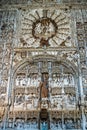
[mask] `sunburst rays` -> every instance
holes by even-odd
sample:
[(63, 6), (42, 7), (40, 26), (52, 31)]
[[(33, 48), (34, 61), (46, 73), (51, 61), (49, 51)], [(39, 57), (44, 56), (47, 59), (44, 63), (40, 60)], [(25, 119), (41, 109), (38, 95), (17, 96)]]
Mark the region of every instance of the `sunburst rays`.
[(55, 23), (57, 27), (56, 30), (57, 28), (56, 32), (55, 36), (54, 36), (50, 39), (49, 40), (49, 44), (51, 47), (62, 46), (60, 45), (64, 42), (62, 41), (67, 41), (67, 37), (70, 36), (70, 26), (68, 17), (61, 12), (57, 12), (57, 10), (49, 11), (51, 10), (45, 10), (39, 9), (41, 10), (37, 10), (33, 11), (33, 13), (31, 12), (25, 15), (23, 15), (22, 26), (22, 35), (25, 39), (29, 46), (31, 45), (32, 46), (40, 46), (40, 39), (34, 37), (32, 33), (33, 33), (34, 29), (32, 32), (33, 26), (35, 23), (35, 22), (39, 21), (44, 18), (48, 18), (55, 22)]
[(38, 11), (35, 11), (35, 12), (37, 16), (39, 20), (40, 18)]

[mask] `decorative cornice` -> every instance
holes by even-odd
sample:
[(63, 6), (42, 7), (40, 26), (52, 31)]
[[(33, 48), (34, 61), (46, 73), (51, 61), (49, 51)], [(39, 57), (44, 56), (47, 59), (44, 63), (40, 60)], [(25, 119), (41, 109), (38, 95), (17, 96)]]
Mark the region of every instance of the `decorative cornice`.
[(87, 3), (57, 3), (43, 4), (38, 4), (34, 3), (36, 4), (32, 3), (30, 4), (0, 4), (0, 10), (3, 9), (7, 10), (5, 9), (9, 10), (15, 8), (13, 9), (25, 10), (29, 9), (33, 9), (37, 8), (35, 9), (42, 8), (49, 9), (49, 7), (53, 9), (65, 9), (66, 12), (67, 9), (71, 9), (69, 10), (74, 9), (81, 9), (79, 8), (87, 9)]
[(63, 47), (48, 47), (45, 49), (41, 47), (34, 48), (32, 47), (24, 47), (26, 48), (23, 47), (19, 48), (15, 48), (14, 51), (17, 52), (29, 51), (32, 52), (40, 52), (45, 50), (46, 51), (76, 51), (78, 49), (75, 47), (67, 47), (61, 46)]

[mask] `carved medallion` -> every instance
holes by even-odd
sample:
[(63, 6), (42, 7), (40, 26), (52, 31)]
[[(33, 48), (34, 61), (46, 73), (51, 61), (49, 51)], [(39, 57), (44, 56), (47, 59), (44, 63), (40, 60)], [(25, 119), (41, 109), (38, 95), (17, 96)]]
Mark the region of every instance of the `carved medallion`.
[(33, 33), (34, 38), (42, 39), (40, 41), (41, 45), (40, 43), (41, 46), (45, 45), (48, 46), (49, 44), (48, 45), (48, 40), (56, 35), (57, 30), (57, 26), (55, 22), (56, 21), (51, 20), (53, 19), (47, 18), (42, 18), (38, 20), (34, 23), (33, 24), (32, 35)]
[(32, 10), (31, 12), (25, 11), (27, 12), (23, 12), (22, 17), (22, 21), (21, 19), (22, 25), (22, 34), (20, 39), (23, 44), (23, 46), (33, 47), (46, 46), (56, 47), (59, 46), (71, 46), (70, 40), (71, 40), (70, 32), (70, 28), (69, 17), (65, 14), (62, 12), (58, 10), (59, 11), (55, 10), (51, 11), (52, 10), (46, 10), (41, 9), (37, 10)]

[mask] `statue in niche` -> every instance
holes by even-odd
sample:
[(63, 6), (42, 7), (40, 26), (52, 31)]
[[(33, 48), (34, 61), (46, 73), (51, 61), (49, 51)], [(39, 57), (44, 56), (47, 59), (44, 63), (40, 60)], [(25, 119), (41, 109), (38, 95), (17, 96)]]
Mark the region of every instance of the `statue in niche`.
[(42, 77), (42, 82), (40, 84), (40, 93), (41, 91), (40, 95), (41, 99), (43, 98), (47, 98), (48, 96), (48, 75), (47, 74), (43, 74)]

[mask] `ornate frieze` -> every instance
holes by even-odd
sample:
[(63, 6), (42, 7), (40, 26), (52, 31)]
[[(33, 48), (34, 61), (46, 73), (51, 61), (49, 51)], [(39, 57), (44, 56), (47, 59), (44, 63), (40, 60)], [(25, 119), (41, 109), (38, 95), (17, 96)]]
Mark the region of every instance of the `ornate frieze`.
[(36, 4), (51, 4), (49, 3), (56, 4), (54, 3), (59, 4), (64, 3), (67, 4), (65, 3), (69, 4), (68, 3), (70, 4), (77, 3), (75, 4), (80, 3), (78, 4), (82, 3), (80, 4), (87, 2), (84, 0), (78, 0), (80, 1), (74, 0), (75, 1), (69, 0), (13, 0), (15, 1), (11, 0), (1, 0), (1, 4), (7, 4), (5, 5), (12, 4), (10, 5), (17, 4), (23, 4), (21, 5), (26, 4), (24, 5), (29, 4), (33, 4), (31, 3)]

